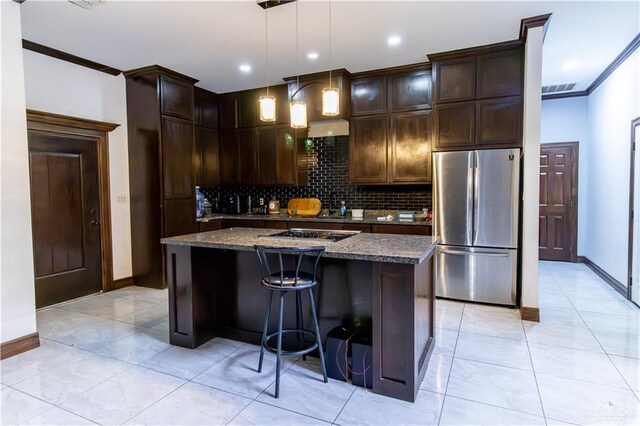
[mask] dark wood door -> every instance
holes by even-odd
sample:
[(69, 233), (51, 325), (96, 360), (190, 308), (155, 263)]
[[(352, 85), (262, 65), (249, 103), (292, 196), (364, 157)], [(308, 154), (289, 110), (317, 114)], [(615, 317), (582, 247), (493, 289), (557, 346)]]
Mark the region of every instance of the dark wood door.
[(252, 185), (256, 183), (258, 179), (258, 170), (257, 149), (255, 133), (254, 129), (240, 129), (236, 131), (236, 139), (239, 147), (240, 179), (240, 185)]
[(495, 145), (522, 146), (522, 98), (518, 96), (512, 97), (486, 100), (477, 102), (477, 124), (476, 140), (478, 145)]
[(194, 174), (193, 169), (194, 147), (194, 127), (192, 122), (168, 117), (162, 117), (162, 151), (163, 173), (163, 184), (164, 198), (186, 198), (194, 196)]
[(287, 125), (279, 128), (276, 132), (276, 155), (277, 159), (276, 178), (276, 183), (280, 185), (296, 185), (298, 182), (297, 147), (296, 132)]
[(567, 144), (545, 144), (541, 145), (540, 166), (539, 248), (539, 259), (547, 260), (576, 261), (575, 245), (577, 240), (577, 204), (575, 200), (577, 193), (577, 143), (569, 143)]
[(195, 125), (211, 128), (218, 128), (218, 104), (219, 102), (218, 95), (214, 93), (198, 87), (194, 87), (194, 115), (193, 119)]
[(390, 85), (391, 107), (392, 111), (396, 112), (420, 109), (431, 108), (431, 91), (432, 83), (430, 70), (421, 70), (394, 75), (390, 79)]
[(193, 114), (194, 99), (193, 94), (193, 83), (182, 81), (165, 76), (160, 76), (161, 85), (160, 83), (161, 108), (162, 114), (170, 115), (188, 120), (193, 120)]
[(236, 130), (220, 131), (220, 152), (219, 150), (220, 179), (222, 185), (240, 185), (239, 160), (239, 146), (236, 139)]
[(518, 50), (493, 53), (478, 56), (477, 64), (477, 99), (495, 97), (513, 96), (522, 94), (523, 81), (523, 49)]
[(469, 147), (475, 145), (475, 125), (476, 121), (475, 102), (461, 102), (448, 104), (436, 105), (434, 110), (435, 118), (435, 132), (434, 143), (435, 149), (443, 149), (459, 147)]
[(220, 184), (219, 167), (219, 143), (217, 130), (198, 126), (195, 129), (196, 152), (194, 164), (196, 176), (196, 185), (201, 186), (217, 186)]
[(476, 83), (476, 56), (467, 58), (455, 59), (434, 63), (435, 75), (435, 97), (437, 103), (446, 102), (455, 102), (475, 99)]
[(197, 232), (197, 227), (195, 206), (196, 200), (191, 198), (189, 199), (173, 199), (164, 201), (163, 210), (163, 222), (164, 228), (163, 237), (169, 237), (188, 234)]
[(425, 183), (431, 181), (431, 145), (430, 140), (431, 110), (423, 111), (393, 114), (392, 119), (391, 160), (390, 181), (396, 183)]
[(102, 287), (101, 267), (100, 214), (98, 170), (96, 141), (92, 139), (82, 139), (29, 132), (30, 173), (36, 300), (36, 307), (42, 307), (101, 291)]
[(387, 107), (387, 81), (385, 76), (377, 76), (357, 79), (353, 80), (351, 91), (351, 106), (352, 116), (368, 115), (377, 114), (382, 114), (386, 113)]
[(349, 173), (350, 183), (355, 184), (364, 184), (387, 183), (387, 114), (374, 116), (352, 118), (351, 123), (349, 157)]
[(272, 185), (276, 184), (277, 155), (276, 142), (276, 128), (272, 127), (266, 128), (259, 128), (256, 133), (258, 149), (258, 180), (256, 183), (260, 185)]

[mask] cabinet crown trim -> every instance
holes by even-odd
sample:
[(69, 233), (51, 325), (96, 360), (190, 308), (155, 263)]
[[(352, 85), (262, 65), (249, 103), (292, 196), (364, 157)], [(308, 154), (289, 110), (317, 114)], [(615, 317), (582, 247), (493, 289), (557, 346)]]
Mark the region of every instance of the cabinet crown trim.
[(426, 55), (431, 62), (453, 59), (463, 58), (475, 55), (480, 55), (490, 53), (494, 53), (507, 50), (514, 50), (524, 46), (524, 41), (519, 39), (497, 43), (474, 47), (455, 50), (445, 52), (433, 53)]
[(149, 74), (159, 74), (174, 78), (191, 82), (195, 84), (198, 80), (188, 76), (158, 65), (152, 65), (127, 71), (122, 73), (127, 79), (141, 76)]

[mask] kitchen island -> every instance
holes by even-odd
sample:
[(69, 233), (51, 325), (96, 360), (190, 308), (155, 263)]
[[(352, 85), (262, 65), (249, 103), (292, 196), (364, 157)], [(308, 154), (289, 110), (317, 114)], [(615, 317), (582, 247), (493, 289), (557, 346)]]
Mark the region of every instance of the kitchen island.
[[(170, 341), (172, 345), (194, 348), (217, 336), (259, 344), (269, 294), (260, 284), (260, 266), (253, 248), (255, 244), (288, 247), (317, 245), (326, 247), (319, 265), (320, 284), (316, 289), (320, 329), (323, 336), (336, 326), (347, 325), (372, 330), (373, 392), (408, 401), (414, 401), (434, 346), (435, 294), (434, 289), (433, 256), (438, 240), (425, 236), (360, 233), (337, 242), (309, 239), (268, 237), (280, 231), (276, 229), (231, 228), (161, 239), (166, 251), (166, 274), (169, 291)], [(285, 328), (293, 328), (295, 324), (294, 302), (285, 306)], [(309, 308), (303, 304), (303, 311), (308, 314)]]

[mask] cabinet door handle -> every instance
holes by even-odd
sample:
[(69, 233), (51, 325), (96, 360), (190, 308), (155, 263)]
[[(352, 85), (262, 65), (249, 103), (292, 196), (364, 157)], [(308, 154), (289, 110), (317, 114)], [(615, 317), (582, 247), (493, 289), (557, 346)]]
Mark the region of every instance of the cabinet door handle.
[(100, 223), (98, 219), (96, 209), (94, 208), (90, 210), (91, 218), (91, 224), (94, 225), (99, 225)]

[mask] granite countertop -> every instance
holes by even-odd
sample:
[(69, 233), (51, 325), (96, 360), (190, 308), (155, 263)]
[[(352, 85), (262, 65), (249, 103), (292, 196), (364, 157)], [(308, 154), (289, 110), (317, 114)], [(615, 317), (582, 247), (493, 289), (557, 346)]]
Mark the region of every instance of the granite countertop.
[(275, 229), (231, 228), (221, 230), (198, 233), (161, 239), (162, 244), (248, 251), (254, 250), (254, 244), (284, 247), (323, 246), (327, 249), (322, 256), (333, 258), (407, 264), (419, 264), (424, 260), (434, 251), (439, 239), (428, 236), (402, 235), (369, 233), (360, 233), (336, 242), (311, 239), (296, 239), (283, 237), (273, 238), (264, 238), (263, 236), (283, 231)]
[(313, 217), (291, 216), (287, 214), (268, 215), (250, 214), (237, 214), (233, 215), (225, 214), (213, 214), (201, 218), (197, 218), (198, 222), (204, 222), (216, 220), (230, 219), (249, 220), (280, 221), (322, 222), (335, 223), (370, 224), (378, 224), (382, 225), (389, 224), (407, 225), (414, 226), (431, 226), (432, 222), (424, 221), (420, 222), (416, 221), (400, 221), (394, 218), (392, 221), (378, 221), (376, 215), (367, 215), (362, 219), (353, 219), (350, 215), (345, 218), (338, 216), (319, 216)]

